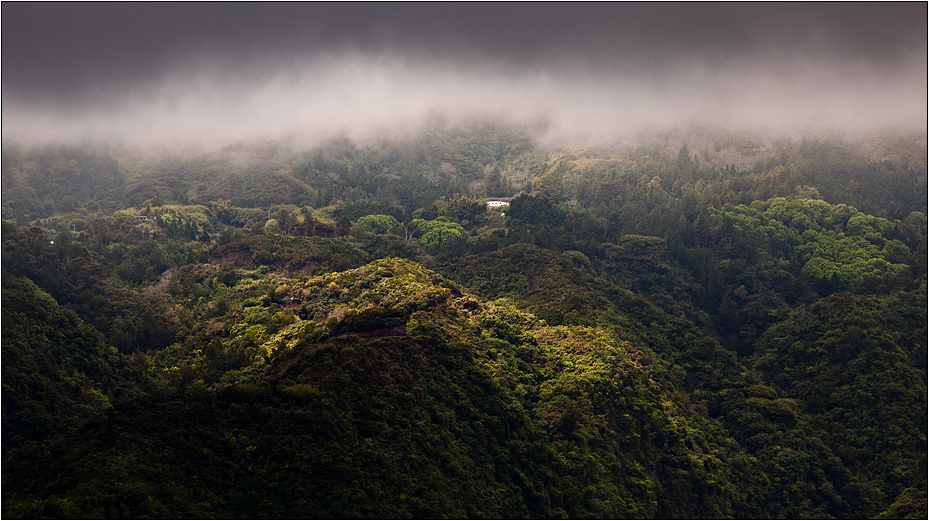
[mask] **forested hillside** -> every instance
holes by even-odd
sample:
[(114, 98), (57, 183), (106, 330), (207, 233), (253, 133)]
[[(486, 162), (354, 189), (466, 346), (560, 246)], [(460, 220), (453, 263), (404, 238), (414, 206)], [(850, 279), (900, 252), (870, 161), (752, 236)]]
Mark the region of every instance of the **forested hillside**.
[(682, 130), (568, 149), (538, 144), (532, 129), (486, 120), (457, 125), (436, 119), (416, 132), (359, 142), (342, 135), (309, 146), (287, 141), (237, 144), (203, 155), (97, 146), (3, 144), (2, 171), (2, 513), (5, 518), (161, 517), (166, 518), (634, 517), (641, 518), (927, 518), (927, 141), (925, 133), (773, 138), (705, 129)]

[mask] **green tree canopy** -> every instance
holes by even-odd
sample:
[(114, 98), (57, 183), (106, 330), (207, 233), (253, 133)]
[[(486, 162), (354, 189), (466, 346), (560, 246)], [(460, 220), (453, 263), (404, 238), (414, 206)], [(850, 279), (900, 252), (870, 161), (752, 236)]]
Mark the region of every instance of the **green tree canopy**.
[(456, 194), (455, 197), (448, 201), (440, 210), (440, 214), (456, 221), (461, 222), (473, 222), (482, 214), (486, 211), (487, 207), (485, 202), (481, 199), (465, 197)]
[(403, 229), (401, 223), (393, 216), (381, 214), (367, 215), (358, 219), (357, 224), (360, 228), (370, 233), (381, 234), (399, 234)]
[(420, 234), (420, 242), (425, 246), (440, 249), (463, 240), (467, 237), (467, 233), (461, 225), (450, 221), (445, 216), (441, 216), (436, 219), (429, 221), (421, 219), (415, 219), (412, 224)]

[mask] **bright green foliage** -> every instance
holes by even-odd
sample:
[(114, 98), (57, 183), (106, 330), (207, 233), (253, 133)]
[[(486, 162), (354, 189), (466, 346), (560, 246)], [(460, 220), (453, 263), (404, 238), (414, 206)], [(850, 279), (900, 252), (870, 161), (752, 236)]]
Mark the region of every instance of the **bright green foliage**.
[(421, 243), (428, 248), (441, 249), (455, 244), (460, 243), (466, 239), (467, 233), (461, 225), (450, 221), (445, 216), (441, 216), (433, 220), (415, 219), (411, 222), (416, 229)]
[(278, 220), (273, 218), (266, 221), (263, 228), (264, 232), (268, 234), (281, 234), (282, 229)]
[(397, 219), (389, 215), (377, 214), (379, 215), (368, 215), (358, 219), (357, 224), (360, 228), (370, 233), (381, 234), (391, 234), (398, 235), (403, 233), (403, 228)]
[[(210, 230), (212, 226), (211, 219), (208, 215), (209, 211), (205, 206), (197, 205), (193, 206), (170, 205), (159, 207), (152, 211), (155, 215), (154, 222), (170, 237), (177, 238), (198, 239), (202, 232)], [(127, 218), (134, 217), (127, 214)]]
[(890, 250), (884, 250), (889, 241), (883, 234), (893, 231), (894, 224), (884, 219), (864, 215), (845, 205), (830, 205), (823, 201), (777, 198), (762, 202), (758, 200), (750, 206), (726, 207), (719, 213), (719, 217), (730, 219), (734, 227), (754, 239), (768, 242), (773, 250), (785, 258), (795, 254), (802, 265), (802, 273), (814, 287), (829, 290), (853, 290), (868, 278), (879, 279), (904, 269), (906, 265), (890, 263), (886, 258), (887, 253), (905, 254), (908, 250), (904, 244), (892, 243)]
[[(652, 379), (653, 359), (605, 330), (579, 327), (549, 327), (503, 302), (486, 305), (439, 276), (410, 261), (385, 259), (352, 271), (310, 280), (304, 290), (314, 313), (292, 340), (242, 373), (221, 392), (195, 392), (134, 402), (50, 447), (49, 460), (82, 468), (75, 474), (57, 476), (55, 465), (28, 474), (17, 471), (37, 455), (21, 450), (3, 469), (18, 477), (8, 482), (17, 499), (5, 502), (4, 510), (15, 516), (81, 515), (135, 517), (139, 515), (228, 517), (237, 512), (259, 517), (604, 517), (733, 516), (748, 506), (751, 460), (738, 455), (737, 447), (700, 434), (713, 424), (698, 417), (673, 389)], [(732, 457), (742, 462), (738, 471), (728, 464)]]

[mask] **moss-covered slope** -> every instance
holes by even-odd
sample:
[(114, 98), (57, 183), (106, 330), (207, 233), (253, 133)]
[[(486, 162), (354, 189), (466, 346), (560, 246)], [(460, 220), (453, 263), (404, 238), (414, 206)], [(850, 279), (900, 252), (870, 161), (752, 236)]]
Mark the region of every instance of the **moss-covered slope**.
[(293, 283), (287, 290), (302, 300), (301, 315), (273, 345), (220, 391), (206, 391), (195, 385), (185, 392), (147, 398), (123, 404), (43, 450), (22, 449), (4, 464), (4, 516), (317, 517), (712, 517), (757, 515), (752, 498), (762, 478), (753, 459), (743, 455), (715, 422), (700, 417), (679, 392), (654, 376), (661, 366), (607, 330), (576, 326), (549, 326), (501, 301), (487, 304), (467, 294), (461, 287), (411, 261), (385, 258), (353, 271)]

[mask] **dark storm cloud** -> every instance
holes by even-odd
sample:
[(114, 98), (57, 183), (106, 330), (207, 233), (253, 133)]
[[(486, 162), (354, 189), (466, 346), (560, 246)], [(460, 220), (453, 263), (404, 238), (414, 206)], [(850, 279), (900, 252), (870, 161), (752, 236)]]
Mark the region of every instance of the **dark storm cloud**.
[(926, 107), (926, 3), (739, 4), (517, 3), (464, 4), (380, 3), (184, 3), (68, 4), (2, 3), (3, 135), (51, 132), (56, 137), (82, 133), (102, 137), (112, 134), (152, 138), (169, 133), (180, 139), (209, 134), (214, 139), (235, 139), (296, 129), (355, 128), (418, 116), (436, 110), (464, 114), (481, 110), (531, 118), (545, 117), (568, 132), (628, 125), (660, 125), (708, 119), (721, 124), (806, 124), (812, 121), (837, 125), (924, 123)]

